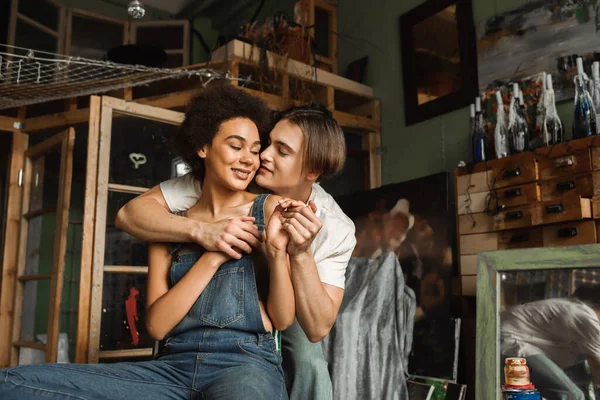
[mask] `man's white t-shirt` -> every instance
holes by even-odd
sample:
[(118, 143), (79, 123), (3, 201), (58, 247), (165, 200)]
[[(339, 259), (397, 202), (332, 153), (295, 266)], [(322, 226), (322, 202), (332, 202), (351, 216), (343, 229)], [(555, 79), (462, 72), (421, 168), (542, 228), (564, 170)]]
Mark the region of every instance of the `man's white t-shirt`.
[[(311, 245), (311, 248), (320, 278), (321, 282), (341, 288), (345, 288), (345, 272), (356, 243), (354, 223), (340, 208), (331, 195), (326, 192), (320, 185), (314, 183), (310, 197), (317, 206), (316, 216), (321, 220), (323, 226)], [(180, 212), (188, 209), (198, 202), (201, 191), (201, 185), (191, 174), (161, 182), (160, 186), (163, 196), (171, 212)]]
[(547, 299), (512, 307), (501, 313), (500, 335), (501, 339), (501, 354), (506, 357), (525, 357), (543, 353), (560, 367), (565, 368), (575, 364), (583, 358), (590, 357), (600, 357), (600, 321), (595, 311), (584, 303), (567, 299)]

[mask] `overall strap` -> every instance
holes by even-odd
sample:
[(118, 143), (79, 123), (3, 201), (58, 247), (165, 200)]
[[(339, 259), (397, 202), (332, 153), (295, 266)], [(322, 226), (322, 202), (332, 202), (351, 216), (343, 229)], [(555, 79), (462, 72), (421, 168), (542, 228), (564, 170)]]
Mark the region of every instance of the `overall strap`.
[(267, 194), (259, 194), (256, 198), (254, 202), (252, 207), (251, 214), (255, 219), (255, 224), (258, 228), (261, 233), (264, 231), (265, 225), (265, 217), (264, 206), (266, 199), (271, 195)]

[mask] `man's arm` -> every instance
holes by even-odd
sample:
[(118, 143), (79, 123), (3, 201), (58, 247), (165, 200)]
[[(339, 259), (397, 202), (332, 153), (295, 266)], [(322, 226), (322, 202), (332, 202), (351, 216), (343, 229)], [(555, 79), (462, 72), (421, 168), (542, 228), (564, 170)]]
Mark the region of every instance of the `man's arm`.
[(159, 185), (130, 201), (118, 211), (115, 223), (116, 227), (142, 240), (152, 242), (191, 242), (198, 243), (208, 250), (215, 251), (221, 251), (233, 258), (240, 259), (243, 252), (251, 253), (253, 247), (259, 244), (260, 233), (254, 223), (254, 218), (249, 216), (236, 217), (208, 224), (172, 214)]
[[(308, 207), (299, 201), (286, 201), (281, 203), (281, 207), (287, 209), (283, 213), (284, 227), (290, 236), (290, 243), (288, 249), (292, 282), (294, 287), (296, 306), (296, 318), (311, 342), (318, 342), (326, 336), (334, 325), (343, 297), (344, 289), (322, 282), (310, 246), (312, 242), (323, 226), (316, 214), (316, 205), (311, 201)], [(351, 245), (341, 256), (345, 260), (337, 260), (346, 264), (355, 246)], [(331, 249), (333, 253), (336, 249)]]

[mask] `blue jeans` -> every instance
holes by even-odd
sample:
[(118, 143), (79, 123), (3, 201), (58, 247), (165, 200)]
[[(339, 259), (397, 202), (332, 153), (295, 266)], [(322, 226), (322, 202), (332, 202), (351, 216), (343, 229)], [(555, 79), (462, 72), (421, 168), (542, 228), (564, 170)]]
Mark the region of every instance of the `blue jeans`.
[[(158, 359), (153, 361), (109, 364), (48, 364), (13, 367), (0, 371), (0, 398), (4, 400), (57, 399), (113, 400), (196, 399), (269, 399), (286, 399), (286, 395), (280, 356), (277, 351), (274, 339), (270, 334), (253, 334), (237, 332), (232, 334), (230, 338), (216, 340), (206, 340), (206, 344), (181, 341), (179, 337), (168, 342)], [(218, 337), (223, 338), (222, 329)]]
[(282, 347), (283, 363), (288, 393), (291, 400), (328, 400), (332, 399), (332, 383), (328, 369), (328, 363), (325, 361), (321, 343), (313, 343), (309, 341), (305, 333), (296, 319), (293, 324), (285, 331), (282, 334)]

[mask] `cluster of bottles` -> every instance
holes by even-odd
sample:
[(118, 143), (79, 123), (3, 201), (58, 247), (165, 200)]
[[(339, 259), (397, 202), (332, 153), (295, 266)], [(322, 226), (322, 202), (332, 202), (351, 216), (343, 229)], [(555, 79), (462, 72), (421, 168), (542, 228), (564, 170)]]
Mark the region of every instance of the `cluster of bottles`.
[[(497, 121), (494, 131), (494, 139), (495, 157), (500, 158), (530, 150), (534, 148), (553, 145), (564, 141), (564, 129), (557, 112), (552, 80), (552, 76), (544, 74), (542, 92), (537, 107), (537, 112), (540, 117), (541, 132), (539, 137), (532, 139), (523, 97), (518, 84), (514, 83), (510, 103), (508, 117), (506, 115), (501, 91), (496, 91), (497, 113)], [(574, 79), (575, 85), (575, 100), (573, 130), (573, 139), (582, 138), (597, 134), (597, 127), (600, 127), (600, 62), (594, 62), (592, 66), (592, 80), (584, 72), (582, 58), (577, 58), (577, 74)], [(471, 104), (470, 113), (470, 136), (472, 140), (472, 155), (474, 163), (486, 161), (492, 157), (487, 145), (485, 125), (481, 108), (481, 99), (477, 96), (475, 104)]]

